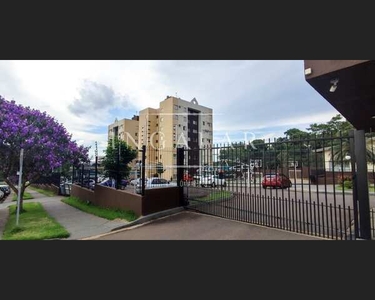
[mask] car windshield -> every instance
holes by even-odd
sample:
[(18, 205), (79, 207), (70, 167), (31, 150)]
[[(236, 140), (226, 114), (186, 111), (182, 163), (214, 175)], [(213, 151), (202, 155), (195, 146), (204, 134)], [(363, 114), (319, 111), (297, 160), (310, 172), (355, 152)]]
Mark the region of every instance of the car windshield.
[(275, 178), (277, 176), (275, 175), (267, 175), (264, 177), (269, 178)]

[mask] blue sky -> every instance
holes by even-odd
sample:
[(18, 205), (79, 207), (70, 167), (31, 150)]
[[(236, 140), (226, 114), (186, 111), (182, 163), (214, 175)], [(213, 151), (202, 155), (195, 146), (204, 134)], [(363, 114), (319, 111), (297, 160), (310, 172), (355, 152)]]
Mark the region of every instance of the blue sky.
[(244, 61), (240, 60), (230, 61), (172, 61), (47, 61), (0, 61), (0, 94), (7, 99), (45, 111), (64, 124), (78, 142), (87, 146), (92, 146), (98, 141), (100, 153), (105, 148), (107, 137), (107, 126), (116, 119), (130, 118), (140, 110), (147, 107), (156, 107), (168, 95), (175, 95), (189, 101), (195, 97), (201, 105), (213, 108), (214, 116), (214, 143), (228, 142), (227, 135), (233, 141), (244, 140), (244, 132), (248, 132), (248, 138), (270, 138), (282, 136), (287, 129), (294, 127), (305, 130), (311, 123), (327, 122), (338, 112), (305, 81), (303, 61), (293, 60)]

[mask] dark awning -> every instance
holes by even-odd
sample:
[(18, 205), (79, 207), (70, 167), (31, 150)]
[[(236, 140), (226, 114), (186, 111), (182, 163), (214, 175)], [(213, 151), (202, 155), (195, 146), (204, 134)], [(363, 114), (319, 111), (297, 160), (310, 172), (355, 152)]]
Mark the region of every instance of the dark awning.
[[(375, 60), (305, 60), (305, 78), (308, 83), (351, 123), (357, 129), (363, 129), (367, 131), (375, 128)], [(335, 81), (337, 87), (335, 88)]]

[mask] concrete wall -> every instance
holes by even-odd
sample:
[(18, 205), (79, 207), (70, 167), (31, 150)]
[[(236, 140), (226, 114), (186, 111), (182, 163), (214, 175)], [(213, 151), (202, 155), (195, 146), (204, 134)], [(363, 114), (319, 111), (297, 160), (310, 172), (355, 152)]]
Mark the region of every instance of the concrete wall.
[(170, 188), (163, 188), (146, 190), (145, 195), (143, 201), (142, 210), (142, 214), (145, 215), (173, 208), (180, 206), (179, 204), (179, 200), (178, 187), (172, 187)]
[(97, 185), (95, 187), (95, 197), (94, 204), (103, 207), (112, 208), (116, 208), (124, 210), (130, 210), (134, 211), (137, 216), (142, 215), (142, 195), (134, 194), (124, 190), (118, 190), (108, 187)]
[(125, 190), (116, 190), (112, 188), (98, 185), (96, 186), (94, 191), (76, 185), (72, 185), (71, 196), (77, 197), (84, 201), (89, 201), (98, 206), (102, 207), (134, 211), (137, 216), (146, 215), (165, 210), (178, 207), (180, 202), (179, 200), (178, 187), (154, 189), (147, 190), (144, 197), (140, 195), (129, 192)]
[(95, 203), (95, 196), (94, 191), (84, 188), (81, 187), (73, 184), (71, 187), (71, 193), (70, 195), (78, 198), (85, 202), (89, 201), (90, 202)]

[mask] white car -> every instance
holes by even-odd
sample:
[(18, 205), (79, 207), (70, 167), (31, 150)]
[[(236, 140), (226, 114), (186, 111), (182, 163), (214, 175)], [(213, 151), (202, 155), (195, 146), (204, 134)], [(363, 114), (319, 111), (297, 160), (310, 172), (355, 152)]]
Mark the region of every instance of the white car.
[(210, 176), (205, 176), (200, 178), (200, 183), (199, 183), (202, 187), (209, 186), (213, 187), (217, 186), (221, 186), (225, 187), (226, 186), (226, 182), (224, 178), (219, 178), (218, 175), (208, 175)]
[[(170, 182), (165, 179), (156, 177), (151, 177), (153, 178), (149, 178), (145, 185), (145, 189), (161, 188), (170, 187), (175, 187), (178, 185), (174, 182)], [(141, 182), (136, 185), (136, 193), (140, 194), (141, 192), (142, 187), (141, 186)]]
[[(141, 178), (136, 178), (138, 179), (134, 179), (130, 181), (130, 185), (135, 186), (139, 184), (141, 184)], [(148, 179), (146, 178), (145, 180), (147, 184), (148, 180)]]

